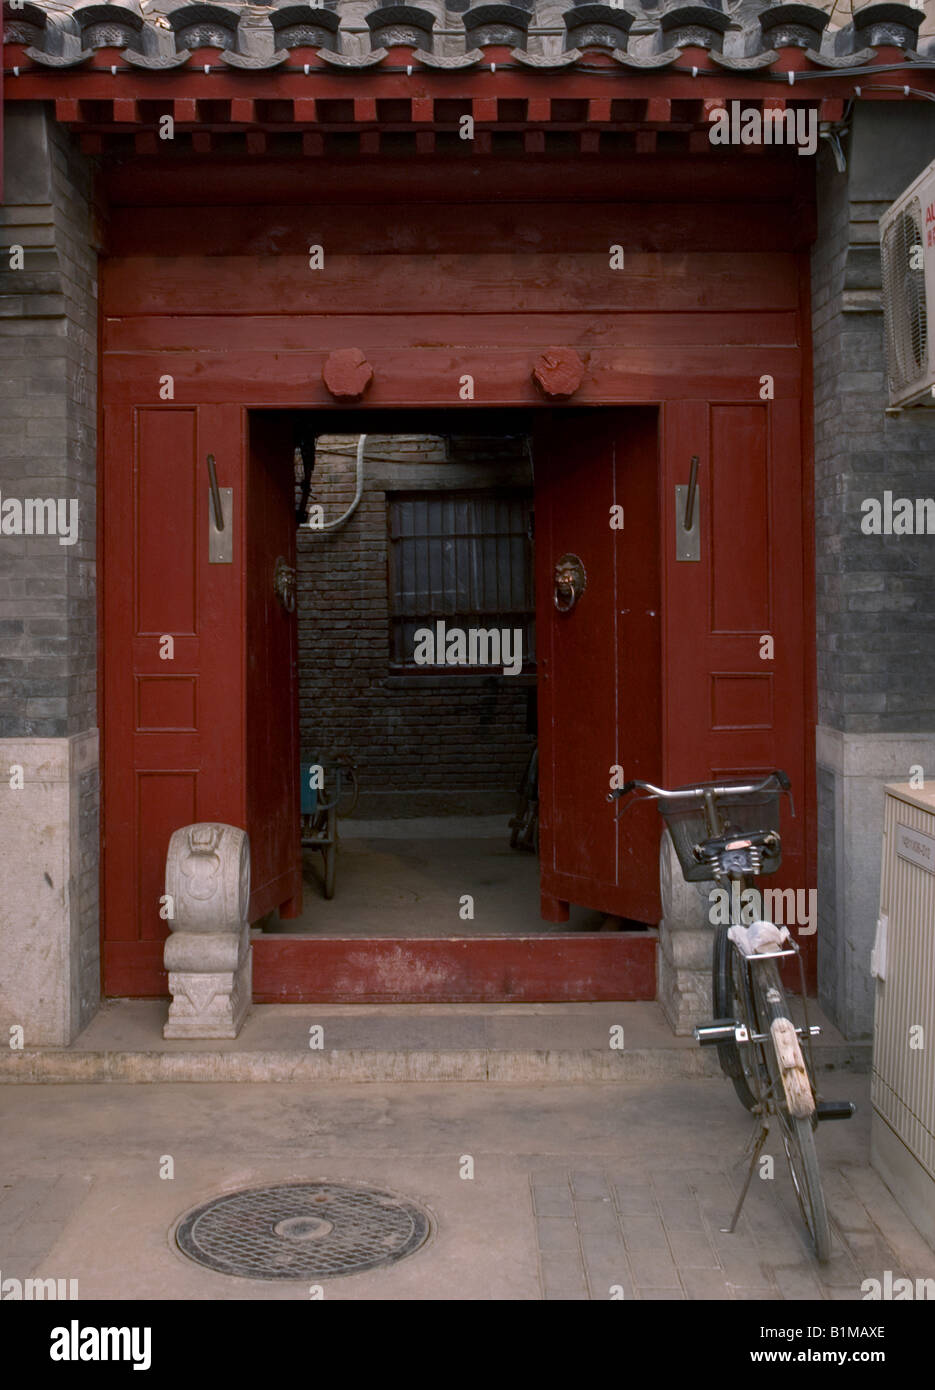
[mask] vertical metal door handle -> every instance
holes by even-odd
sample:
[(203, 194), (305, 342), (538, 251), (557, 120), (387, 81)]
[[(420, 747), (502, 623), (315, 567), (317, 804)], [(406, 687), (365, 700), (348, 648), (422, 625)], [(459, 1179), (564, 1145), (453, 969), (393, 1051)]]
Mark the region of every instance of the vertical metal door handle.
[(690, 476), (686, 498), (683, 528), (687, 532), (692, 531), (699, 459), (698, 456), (692, 456), (691, 463)]
[(217, 531), (224, 531), (224, 520), (220, 494), (217, 481), (216, 462), (213, 454), (208, 454), (207, 463), (215, 521), (215, 527)]
[(209, 478), (209, 496), (208, 559), (211, 564), (233, 564), (233, 487), (218, 488), (216, 462), (213, 453), (206, 456)]

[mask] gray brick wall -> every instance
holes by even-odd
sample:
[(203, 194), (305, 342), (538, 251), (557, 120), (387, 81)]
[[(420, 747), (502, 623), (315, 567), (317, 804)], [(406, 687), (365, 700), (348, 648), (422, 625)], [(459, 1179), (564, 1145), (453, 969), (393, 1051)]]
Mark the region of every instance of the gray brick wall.
[(897, 497), (935, 497), (935, 410), (886, 416), (887, 406), (877, 221), (897, 193), (935, 156), (935, 112), (911, 112), (916, 158), (909, 158), (903, 144), (897, 183), (883, 154), (904, 132), (892, 129), (893, 115), (884, 108), (858, 108), (848, 149), (849, 171), (837, 174), (828, 150), (822, 154), (819, 169), (819, 234), (812, 260), (815, 420), (815, 488), (817, 639), (819, 722), (850, 733), (905, 732), (935, 728), (935, 613), (931, 601), (935, 564), (935, 536), (866, 536), (860, 531), (862, 501), (890, 491)]
[(818, 925), (817, 940), (819, 981), (838, 980), (839, 963), (836, 957), (838, 896), (836, 882), (836, 841), (837, 827), (836, 804), (836, 785), (834, 773), (820, 766), (817, 773), (818, 788), (817, 809), (818, 831), (818, 882), (821, 886), (818, 896)]
[[(0, 490), (4, 499), (77, 500), (77, 542), (62, 546), (57, 535), (0, 535), (0, 740), (23, 737), (56, 740), (87, 734), (96, 728), (96, 491), (97, 255), (91, 166), (41, 103), (16, 103), (5, 108), (5, 201), (0, 210)], [(99, 1000), (99, 767), (81, 763), (70, 780), (64, 831), (70, 846), (69, 900), (61, 947), (68, 954), (66, 1038), (92, 1018)], [(10, 246), (23, 247), (24, 268), (11, 268)]]
[(812, 256), (814, 397), (817, 660), (819, 744), (818, 791), (818, 978), (821, 1006), (848, 1039), (872, 1034), (874, 992), (868, 966), (878, 910), (883, 784), (908, 779), (911, 764), (920, 763), (931, 778), (935, 718), (935, 617), (931, 597), (935, 583), (935, 535), (872, 536), (861, 533), (862, 501), (891, 492), (896, 497), (935, 497), (935, 409), (888, 414), (878, 220), (891, 203), (935, 157), (935, 113), (927, 102), (897, 106), (857, 104), (846, 142), (847, 172), (837, 173), (830, 150), (824, 149), (818, 161), (818, 238)]
[[(368, 816), (508, 809), (535, 738), (527, 730), (527, 707), (535, 689), (516, 677), (393, 675), (390, 662), (390, 613), (387, 574), (387, 492), (484, 486), (506, 482), (528, 483), (529, 473), (521, 442), (448, 441), (424, 436), (373, 436), (368, 437), (364, 489), (360, 506), (346, 526), (330, 534), (299, 530), (298, 547), (300, 731), (304, 754), (348, 753), (357, 763), (363, 790), (358, 815)], [(341, 515), (354, 496), (356, 437), (320, 438), (311, 497), (323, 507), (326, 522)]]
[[(95, 599), (97, 266), (89, 165), (39, 103), (9, 106), (6, 115), (6, 202), (0, 210), (0, 490), (5, 498), (77, 498), (78, 542), (63, 547), (56, 536), (0, 536), (0, 620), (4, 639), (0, 656), (0, 736), (62, 737), (96, 726), (96, 616)], [(24, 247), (25, 268), (10, 270), (10, 245)]]

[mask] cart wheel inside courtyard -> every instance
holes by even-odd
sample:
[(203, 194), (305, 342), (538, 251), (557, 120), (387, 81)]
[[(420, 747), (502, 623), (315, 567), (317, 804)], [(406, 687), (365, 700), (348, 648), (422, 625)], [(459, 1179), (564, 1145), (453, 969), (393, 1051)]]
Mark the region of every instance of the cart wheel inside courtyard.
[(337, 813), (336, 805), (329, 808), (327, 815), (327, 830), (326, 835), (328, 843), (323, 850), (324, 878), (324, 897), (328, 900), (333, 898), (335, 890), (337, 848)]

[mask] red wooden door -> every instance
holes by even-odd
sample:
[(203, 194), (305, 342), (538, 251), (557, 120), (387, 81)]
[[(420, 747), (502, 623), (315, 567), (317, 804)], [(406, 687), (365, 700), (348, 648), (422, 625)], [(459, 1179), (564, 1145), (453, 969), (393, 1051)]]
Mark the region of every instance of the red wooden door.
[[(759, 888), (810, 889), (810, 866), (807, 861), (811, 729), (807, 727), (810, 671), (807, 652), (805, 567), (807, 563), (803, 518), (803, 466), (799, 399), (792, 397), (759, 403), (675, 402), (665, 406), (664, 552), (667, 671), (665, 686), (666, 776), (670, 784), (783, 768), (792, 780), (796, 817), (784, 797), (782, 815), (783, 864), (777, 875), (760, 881)], [(681, 520), (676, 510), (675, 485), (688, 483), (691, 455), (698, 455), (699, 562), (676, 560), (675, 535)], [(802, 935), (810, 956), (809, 934)]]
[[(243, 825), (242, 773), (236, 751), (243, 746), (242, 703), (243, 626), (240, 619), (242, 434), (240, 412), (205, 406), (107, 406), (103, 420), (103, 511), (101, 519), (103, 654), (103, 968), (105, 992), (110, 995), (166, 993), (161, 951), (169, 928), (160, 913), (168, 842), (173, 829), (203, 819)], [(208, 478), (205, 458), (210, 451), (217, 457), (219, 486), (234, 486), (233, 564), (208, 564)]]
[[(540, 852), (542, 915), (546, 920), (567, 921), (569, 902), (654, 925), (659, 920), (658, 860), (659, 824), (652, 807), (635, 807), (619, 821), (606, 800), (613, 767), (622, 767), (624, 776), (657, 780), (661, 773), (661, 727), (660, 606), (657, 416), (655, 410), (643, 409), (553, 413), (537, 432), (534, 445), (536, 496), (537, 644), (539, 674)], [(579, 556), (586, 573), (586, 589), (569, 612), (556, 609), (553, 575), (556, 563), (567, 552)]]
[(296, 545), (292, 422), (283, 412), (256, 412), (251, 416), (245, 501), (247, 541), (245, 577), (247, 636), (246, 665), (246, 721), (247, 827), (250, 835), (252, 874), (250, 921), (278, 906), (282, 917), (297, 917), (301, 910), (301, 874), (298, 729), (297, 619), (276, 596), (274, 582), (278, 560), (294, 570)]

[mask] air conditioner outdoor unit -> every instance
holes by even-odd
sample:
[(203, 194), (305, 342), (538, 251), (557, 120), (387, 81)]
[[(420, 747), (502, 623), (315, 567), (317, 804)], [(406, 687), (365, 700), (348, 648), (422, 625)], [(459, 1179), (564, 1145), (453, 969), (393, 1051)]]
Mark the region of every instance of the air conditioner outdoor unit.
[(880, 220), (884, 320), (890, 406), (896, 409), (912, 405), (934, 405), (935, 369), (935, 161), (896, 199)]
[(935, 1240), (935, 792), (910, 788), (909, 784), (890, 784), (885, 791), (880, 907), (876, 940), (871, 957), (871, 972), (877, 980), (875, 1007), (871, 1093), (871, 1161), (915, 1224), (931, 1243)]

